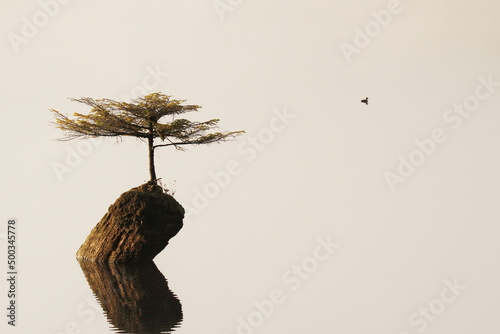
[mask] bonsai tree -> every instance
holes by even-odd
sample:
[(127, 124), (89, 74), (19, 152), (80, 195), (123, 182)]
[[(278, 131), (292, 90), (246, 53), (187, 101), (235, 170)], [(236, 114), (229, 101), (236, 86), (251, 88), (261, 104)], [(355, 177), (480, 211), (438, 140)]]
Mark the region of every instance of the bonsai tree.
[[(55, 125), (66, 133), (65, 137), (60, 140), (70, 140), (78, 138), (103, 137), (119, 137), (128, 136), (138, 138), (148, 142), (150, 182), (156, 184), (157, 180), (154, 162), (155, 149), (161, 147), (172, 146), (179, 150), (184, 150), (184, 145), (196, 145), (217, 143), (229, 140), (245, 131), (221, 132), (208, 132), (216, 127), (220, 119), (213, 119), (202, 122), (192, 121), (185, 119), (177, 119), (176, 116), (190, 111), (196, 111), (201, 107), (197, 105), (182, 105), (186, 100), (176, 100), (167, 95), (160, 93), (153, 93), (134, 100), (130, 103), (117, 101), (109, 99), (93, 99), (88, 97), (70, 100), (87, 105), (91, 107), (90, 113), (86, 115), (75, 112), (73, 120), (55, 109), (51, 109), (55, 118)], [(172, 122), (159, 122), (166, 116), (172, 116)]]

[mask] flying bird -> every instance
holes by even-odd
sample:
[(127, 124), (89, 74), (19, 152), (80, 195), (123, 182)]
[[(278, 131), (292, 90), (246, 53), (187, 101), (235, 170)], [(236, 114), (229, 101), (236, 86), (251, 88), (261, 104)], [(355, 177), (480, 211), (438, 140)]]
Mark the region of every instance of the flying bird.
[(367, 106), (368, 104), (368, 97), (364, 98), (366, 99), (361, 100), (361, 102), (366, 104)]

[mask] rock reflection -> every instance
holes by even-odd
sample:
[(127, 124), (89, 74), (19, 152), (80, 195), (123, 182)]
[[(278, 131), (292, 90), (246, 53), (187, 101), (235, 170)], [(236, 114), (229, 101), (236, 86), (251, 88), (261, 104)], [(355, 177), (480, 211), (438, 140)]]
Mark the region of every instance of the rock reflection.
[(91, 288), (98, 300), (110, 323), (114, 326), (114, 331), (122, 333), (169, 333), (179, 326), (182, 319), (182, 309), (180, 301), (170, 290), (166, 279), (152, 261), (144, 264), (125, 264), (103, 263), (80, 260), (80, 265)]

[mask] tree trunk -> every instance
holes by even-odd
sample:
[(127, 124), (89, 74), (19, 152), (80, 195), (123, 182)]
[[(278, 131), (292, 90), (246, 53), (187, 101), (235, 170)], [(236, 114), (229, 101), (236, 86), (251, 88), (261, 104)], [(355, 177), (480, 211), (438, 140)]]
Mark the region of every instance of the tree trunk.
[(155, 185), (157, 179), (155, 170), (154, 161), (154, 146), (153, 127), (151, 123), (150, 126), (150, 134), (148, 138), (148, 139), (149, 162), (150, 182), (153, 182)]
[(156, 185), (156, 175), (154, 163), (154, 156), (153, 139), (151, 136), (149, 139), (148, 137), (149, 156), (149, 166), (150, 178), (150, 182), (154, 182)]

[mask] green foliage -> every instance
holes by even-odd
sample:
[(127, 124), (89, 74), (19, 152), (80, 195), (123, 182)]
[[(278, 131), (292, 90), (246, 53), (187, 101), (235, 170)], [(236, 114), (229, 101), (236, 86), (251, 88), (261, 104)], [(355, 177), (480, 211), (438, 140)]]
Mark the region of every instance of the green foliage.
[[(174, 145), (179, 150), (181, 145), (194, 144), (192, 145), (207, 144), (228, 140), (245, 131), (206, 133), (218, 125), (219, 119), (213, 119), (202, 122), (197, 122), (184, 119), (175, 119), (177, 115), (191, 111), (196, 111), (201, 107), (197, 105), (182, 105), (186, 100), (176, 100), (167, 95), (160, 93), (154, 93), (139, 98), (130, 103), (116, 101), (109, 99), (80, 98), (71, 100), (90, 106), (91, 110), (87, 115), (76, 113), (71, 118), (54, 109), (50, 110), (54, 113), (56, 126), (65, 132), (66, 136), (60, 140), (69, 140), (77, 138), (100, 137), (115, 137), (130, 136), (144, 139), (149, 138), (158, 138), (166, 144), (155, 145), (154, 147)], [(173, 120), (162, 124), (160, 120), (166, 116), (172, 116)]]
[[(177, 119), (177, 115), (192, 111), (198, 111), (201, 107), (197, 105), (184, 105), (185, 100), (176, 100), (167, 95), (160, 93), (154, 93), (136, 99), (130, 103), (117, 101), (109, 99), (94, 99), (87, 97), (71, 100), (91, 107), (90, 113), (86, 114), (75, 113), (71, 118), (52, 108), (55, 119), (54, 124), (67, 135), (60, 140), (70, 140), (78, 138), (103, 137), (120, 137), (127, 136), (139, 138), (148, 141), (150, 156), (150, 163), (151, 179), (156, 182), (156, 176), (154, 172), (154, 150), (159, 147), (168, 146), (173, 146), (177, 149), (182, 150), (184, 145), (195, 145), (208, 144), (226, 141), (244, 132), (245, 131), (223, 132), (217, 132), (209, 133), (209, 131), (217, 127), (219, 119), (212, 119), (204, 122), (192, 121), (185, 119)], [(171, 116), (171, 122), (159, 122), (166, 116)], [(158, 139), (162, 142), (156, 145), (153, 139)]]

